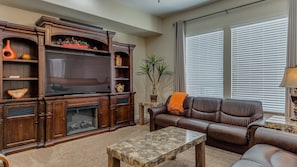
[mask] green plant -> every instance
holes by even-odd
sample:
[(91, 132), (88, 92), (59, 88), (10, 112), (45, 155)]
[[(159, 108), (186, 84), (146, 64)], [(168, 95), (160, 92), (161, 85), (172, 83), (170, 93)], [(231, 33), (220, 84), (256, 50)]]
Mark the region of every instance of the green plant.
[(148, 56), (144, 61), (144, 62), (140, 67), (140, 72), (138, 72), (139, 74), (146, 75), (149, 79), (152, 85), (152, 94), (155, 95), (156, 95), (156, 87), (158, 83), (159, 83), (162, 76), (165, 75), (169, 74), (171, 73), (167, 71), (168, 66), (164, 60), (164, 59), (160, 57), (153, 54), (153, 55)]
[(71, 37), (66, 37), (63, 41), (60, 37), (57, 41), (58, 46), (59, 45), (66, 44), (75, 44), (80, 45), (89, 46), (89, 45), (86, 41), (78, 40), (73, 37), (69, 38)]

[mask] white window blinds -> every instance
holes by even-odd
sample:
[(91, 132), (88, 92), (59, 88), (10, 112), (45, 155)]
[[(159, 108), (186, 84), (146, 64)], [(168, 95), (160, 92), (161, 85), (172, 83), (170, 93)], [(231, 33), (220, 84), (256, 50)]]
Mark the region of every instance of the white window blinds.
[(280, 87), (279, 86), (282, 79), (286, 62), (287, 34), (288, 21), (286, 17), (281, 19), (278, 19), (259, 23), (237, 27), (231, 29), (232, 41), (232, 98), (243, 99), (250, 99), (262, 101), (264, 111), (273, 112), (278, 112), (285, 113), (285, 89)]
[(212, 32), (198, 35), (186, 38), (186, 84), (186, 89), (189, 94), (193, 96), (223, 97), (223, 30)]

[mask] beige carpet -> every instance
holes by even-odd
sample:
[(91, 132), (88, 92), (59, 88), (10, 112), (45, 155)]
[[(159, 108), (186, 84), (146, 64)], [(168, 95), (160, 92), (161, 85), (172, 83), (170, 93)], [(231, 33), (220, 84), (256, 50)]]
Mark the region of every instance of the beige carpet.
[[(149, 132), (149, 127), (147, 126), (136, 125), (136, 126), (122, 128), (115, 131), (101, 134), (59, 144), (46, 148), (35, 149), (10, 155), (7, 156), (10, 163), (11, 167), (107, 167), (107, 161), (106, 146), (107, 146), (121, 140), (127, 139), (133, 137)], [(206, 146), (206, 167), (229, 167), (233, 163), (240, 158), (241, 155), (208, 146)], [(194, 150), (193, 148), (177, 155), (176, 160), (168, 160), (158, 166), (160, 167), (195, 167)], [(122, 163), (122, 167), (128, 167), (128, 165)]]

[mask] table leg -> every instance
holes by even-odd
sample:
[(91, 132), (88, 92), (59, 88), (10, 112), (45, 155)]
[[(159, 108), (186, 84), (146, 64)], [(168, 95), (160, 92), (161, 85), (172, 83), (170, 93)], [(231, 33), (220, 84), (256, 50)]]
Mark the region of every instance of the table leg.
[(144, 107), (141, 102), (139, 105), (139, 123), (140, 125), (144, 125)]
[(205, 167), (205, 143), (204, 141), (199, 144), (195, 146), (195, 155), (196, 167)]
[(120, 167), (120, 160), (116, 158), (112, 157), (114, 156), (108, 155), (108, 167)]

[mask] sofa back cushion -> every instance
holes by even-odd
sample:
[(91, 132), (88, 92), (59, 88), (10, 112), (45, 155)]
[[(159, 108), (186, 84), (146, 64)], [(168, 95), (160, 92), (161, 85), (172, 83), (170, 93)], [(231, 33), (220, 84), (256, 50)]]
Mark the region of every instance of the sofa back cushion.
[(221, 113), (220, 118), (220, 122), (223, 123), (241, 126), (246, 127), (252, 122), (261, 118), (263, 118), (263, 114), (262, 103), (259, 101), (244, 100), (228, 99), (224, 99), (222, 102)]
[[(190, 113), (192, 105), (193, 99), (195, 97), (189, 96), (188, 95), (185, 99), (183, 104), (184, 112), (178, 113), (173, 112), (169, 112), (167, 108), (167, 113), (170, 114), (175, 115), (179, 115), (187, 117), (190, 117)], [(171, 96), (169, 96), (166, 102), (166, 105), (167, 107), (170, 101)]]
[(221, 105), (222, 99), (218, 98), (202, 97), (195, 97), (193, 101), (191, 116), (193, 118), (194, 118), (211, 121), (216, 122), (220, 121), (219, 120), (219, 113)]

